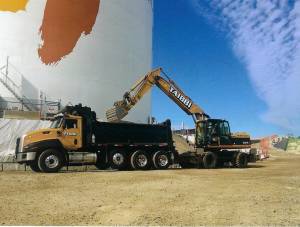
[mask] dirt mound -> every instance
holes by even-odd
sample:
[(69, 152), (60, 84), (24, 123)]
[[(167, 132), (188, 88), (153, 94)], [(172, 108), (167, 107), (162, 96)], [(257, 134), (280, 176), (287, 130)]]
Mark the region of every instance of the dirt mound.
[(184, 153), (184, 152), (193, 150), (194, 149), (194, 145), (190, 144), (186, 141), (186, 139), (181, 136), (177, 134), (173, 134), (173, 138), (175, 146), (176, 146), (176, 150), (180, 153)]

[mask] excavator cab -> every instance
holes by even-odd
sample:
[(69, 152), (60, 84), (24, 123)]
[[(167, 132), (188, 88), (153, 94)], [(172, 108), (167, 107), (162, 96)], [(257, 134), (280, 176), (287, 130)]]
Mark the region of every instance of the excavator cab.
[(196, 143), (197, 147), (217, 146), (229, 144), (231, 143), (231, 136), (230, 127), (228, 121), (219, 119), (206, 119), (208, 120), (198, 121), (196, 124)]

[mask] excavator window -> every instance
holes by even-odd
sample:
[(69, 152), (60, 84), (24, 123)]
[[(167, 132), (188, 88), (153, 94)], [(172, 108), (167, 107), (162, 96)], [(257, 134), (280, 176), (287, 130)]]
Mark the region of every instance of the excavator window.
[(230, 130), (229, 123), (226, 121), (224, 121), (220, 123), (220, 135), (223, 136), (229, 136), (230, 134)]
[(210, 136), (214, 136), (218, 135), (218, 123), (216, 122), (208, 122), (208, 135)]

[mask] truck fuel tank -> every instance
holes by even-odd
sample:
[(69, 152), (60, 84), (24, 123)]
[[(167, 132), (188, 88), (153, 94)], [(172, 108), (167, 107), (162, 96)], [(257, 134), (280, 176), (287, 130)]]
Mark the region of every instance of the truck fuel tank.
[(72, 164), (95, 164), (97, 160), (97, 155), (96, 153), (80, 152), (70, 152), (68, 153), (69, 159), (69, 163)]

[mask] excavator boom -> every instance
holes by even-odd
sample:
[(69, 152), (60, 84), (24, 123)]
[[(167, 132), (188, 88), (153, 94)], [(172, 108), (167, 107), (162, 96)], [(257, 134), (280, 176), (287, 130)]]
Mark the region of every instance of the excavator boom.
[[(187, 96), (185, 94), (163, 71), (161, 67), (150, 72), (145, 76), (138, 80), (131, 89), (124, 94), (122, 100), (115, 102), (113, 108), (107, 110), (106, 115), (108, 122), (117, 122), (123, 119), (128, 113), (130, 109), (134, 107), (141, 98), (155, 85), (167, 95), (171, 99), (184, 111), (189, 115), (192, 115), (195, 122), (198, 120), (203, 120), (209, 118), (207, 114)], [(166, 78), (162, 77), (161, 74), (164, 74)]]

